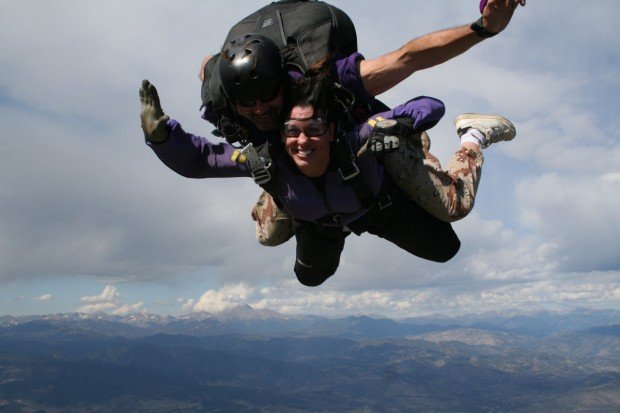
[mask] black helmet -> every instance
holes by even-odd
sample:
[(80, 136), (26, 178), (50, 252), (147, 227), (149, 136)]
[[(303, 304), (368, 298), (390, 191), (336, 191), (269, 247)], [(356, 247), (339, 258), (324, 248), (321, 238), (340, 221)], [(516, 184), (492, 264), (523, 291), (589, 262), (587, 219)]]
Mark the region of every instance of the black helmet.
[(223, 91), (230, 101), (251, 102), (256, 98), (264, 102), (273, 100), (280, 89), (285, 75), (284, 65), (278, 46), (271, 40), (264, 36), (256, 34), (250, 34), (233, 39), (224, 47), (219, 64), (219, 72)]

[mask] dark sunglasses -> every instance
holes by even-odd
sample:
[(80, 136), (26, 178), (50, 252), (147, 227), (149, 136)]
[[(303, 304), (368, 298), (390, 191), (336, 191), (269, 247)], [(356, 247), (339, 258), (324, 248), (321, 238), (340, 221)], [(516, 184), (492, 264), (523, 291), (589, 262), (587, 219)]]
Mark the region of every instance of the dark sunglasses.
[(288, 137), (298, 138), (302, 132), (308, 137), (317, 137), (321, 136), (326, 133), (329, 125), (327, 121), (322, 118), (312, 118), (304, 121), (308, 125), (302, 129), (295, 125), (290, 123), (294, 120), (289, 120), (284, 123), (282, 129), (283, 134)]
[(237, 99), (236, 101), (239, 105), (243, 107), (248, 108), (254, 107), (257, 103), (259, 101), (263, 103), (267, 103), (273, 101), (277, 97), (280, 92), (280, 88), (275, 89), (270, 95), (266, 96), (254, 97)]

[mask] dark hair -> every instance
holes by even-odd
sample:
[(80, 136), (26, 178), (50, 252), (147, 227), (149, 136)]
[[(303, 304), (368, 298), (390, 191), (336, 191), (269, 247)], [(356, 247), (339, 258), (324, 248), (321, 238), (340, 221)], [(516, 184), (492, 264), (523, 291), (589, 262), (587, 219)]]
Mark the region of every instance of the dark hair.
[(290, 86), (290, 90), (286, 98), (283, 110), (283, 116), (287, 117), (294, 106), (305, 105), (310, 105), (315, 107), (316, 115), (325, 118), (329, 123), (348, 117), (348, 112), (350, 111), (354, 101), (353, 95), (347, 90), (339, 84), (333, 81), (327, 70), (323, 69), (307, 72), (305, 76), (292, 82)]

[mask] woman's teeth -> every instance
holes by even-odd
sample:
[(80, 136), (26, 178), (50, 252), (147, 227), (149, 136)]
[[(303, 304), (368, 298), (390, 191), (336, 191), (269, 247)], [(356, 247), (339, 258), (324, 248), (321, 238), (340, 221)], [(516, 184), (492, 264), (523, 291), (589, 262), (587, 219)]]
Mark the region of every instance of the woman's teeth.
[(310, 155), (310, 154), (314, 151), (310, 149), (306, 150), (298, 149), (297, 154), (302, 157), (306, 157)]

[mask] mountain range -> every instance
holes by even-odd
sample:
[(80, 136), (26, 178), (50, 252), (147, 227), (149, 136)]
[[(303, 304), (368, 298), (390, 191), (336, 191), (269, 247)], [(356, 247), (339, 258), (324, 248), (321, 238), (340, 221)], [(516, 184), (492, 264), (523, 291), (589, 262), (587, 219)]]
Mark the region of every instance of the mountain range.
[(579, 309), (563, 313), (543, 311), (528, 314), (515, 312), (450, 317), (438, 316), (397, 320), (366, 316), (331, 318), (306, 315), (293, 316), (241, 306), (219, 313), (195, 313), (179, 317), (142, 314), (119, 316), (74, 313), (34, 316), (0, 316), (0, 412), (204, 412), (620, 412), (620, 311)]

